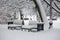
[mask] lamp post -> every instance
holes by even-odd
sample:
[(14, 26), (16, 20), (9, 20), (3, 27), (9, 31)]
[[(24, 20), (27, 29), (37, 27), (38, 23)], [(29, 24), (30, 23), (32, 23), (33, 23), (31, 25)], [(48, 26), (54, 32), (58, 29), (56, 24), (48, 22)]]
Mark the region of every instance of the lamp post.
[(52, 1), (54, 0), (50, 0), (50, 20), (52, 20)]
[(49, 21), (50, 26), (49, 29), (52, 28), (52, 23), (53, 25), (52, 18), (52, 4), (53, 0), (50, 0), (50, 23)]

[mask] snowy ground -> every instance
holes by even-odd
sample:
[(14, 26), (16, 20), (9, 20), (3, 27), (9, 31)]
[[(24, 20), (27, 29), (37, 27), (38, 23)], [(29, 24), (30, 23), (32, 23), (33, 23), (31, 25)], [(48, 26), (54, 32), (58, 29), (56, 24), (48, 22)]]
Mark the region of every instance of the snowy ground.
[(59, 17), (57, 21), (53, 21), (53, 29), (51, 29), (47, 31), (35, 32), (28, 32), (17, 30), (9, 30), (7, 29), (7, 25), (4, 26), (4, 25), (1, 26), (0, 24), (0, 40), (60, 40), (60, 26), (59, 28), (60, 24), (60, 19)]
[(42, 31), (44, 32), (40, 31), (42, 32), (27, 32), (16, 30), (5, 30), (1, 29), (3, 30), (0, 29), (0, 40), (60, 40), (60, 29), (53, 29), (46, 31)]
[[(26, 32), (25, 31), (20, 31), (20, 30), (9, 30), (7, 29), (7, 25), (4, 26), (4, 25), (0, 26), (0, 40), (60, 40), (60, 29), (51, 29), (47, 31), (40, 31), (40, 32), (27, 32), (27, 31)], [(1, 27), (2, 27), (2, 28)], [(4, 28), (5, 27), (5, 28)]]
[(55, 28), (60, 29), (60, 17), (58, 17), (57, 20), (53, 21), (53, 28)]

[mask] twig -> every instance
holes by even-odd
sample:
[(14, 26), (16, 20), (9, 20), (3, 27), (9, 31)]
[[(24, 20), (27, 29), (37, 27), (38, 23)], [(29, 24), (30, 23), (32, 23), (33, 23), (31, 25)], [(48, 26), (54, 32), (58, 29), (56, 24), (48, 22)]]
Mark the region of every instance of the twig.
[(59, 11), (60, 9), (54, 1), (54, 4), (57, 8)]
[[(58, 13), (60, 14), (60, 12), (53, 7), (51, 8), (53, 9)], [(50, 4), (45, 0), (44, 1), (50, 6)]]

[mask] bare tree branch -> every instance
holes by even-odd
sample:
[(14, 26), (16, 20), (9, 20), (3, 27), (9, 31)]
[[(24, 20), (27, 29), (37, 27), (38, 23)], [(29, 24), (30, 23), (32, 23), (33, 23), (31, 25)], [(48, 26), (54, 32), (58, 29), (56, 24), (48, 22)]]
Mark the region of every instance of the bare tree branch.
[(59, 0), (55, 0), (58, 2), (60, 2)]
[[(58, 13), (60, 14), (60, 12), (53, 7), (51, 8), (53, 9)], [(50, 4), (45, 0), (44, 1), (50, 6)]]
[(54, 4), (57, 8), (59, 11), (60, 9), (54, 1)]

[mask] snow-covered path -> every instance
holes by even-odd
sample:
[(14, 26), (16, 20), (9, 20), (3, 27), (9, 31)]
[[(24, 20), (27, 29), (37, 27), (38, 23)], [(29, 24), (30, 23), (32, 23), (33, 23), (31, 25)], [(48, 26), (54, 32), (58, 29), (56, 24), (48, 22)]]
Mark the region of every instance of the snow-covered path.
[(40, 32), (24, 32), (17, 30), (0, 30), (0, 40), (60, 40), (60, 30), (58, 29), (51, 29), (51, 30)]

